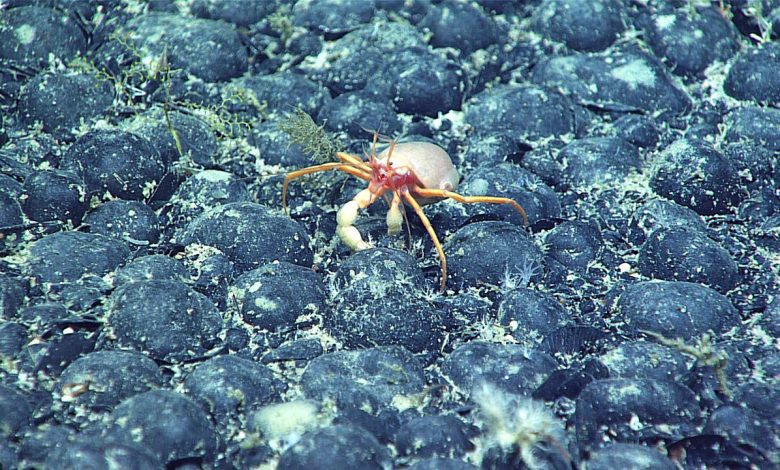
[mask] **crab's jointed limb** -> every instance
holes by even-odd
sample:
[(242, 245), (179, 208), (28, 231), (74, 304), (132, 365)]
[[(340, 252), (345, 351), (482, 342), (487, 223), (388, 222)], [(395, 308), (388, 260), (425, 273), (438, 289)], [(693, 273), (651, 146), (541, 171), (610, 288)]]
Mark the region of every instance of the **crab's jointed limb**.
[(415, 193), (425, 197), (448, 198), (464, 204), (469, 203), (478, 203), (507, 204), (512, 205), (523, 218), (525, 226), (529, 226), (529, 221), (526, 212), (517, 202), (510, 198), (491, 196), (465, 196), (451, 191), (439, 189), (420, 188), (416, 188)]
[(374, 194), (367, 188), (358, 193), (353, 199), (342, 206), (337, 213), (337, 234), (342, 241), (352, 250), (357, 251), (368, 249), (372, 246), (364, 241), (360, 233), (354, 225), (359, 213), (359, 209), (364, 209), (374, 202), (378, 196)]

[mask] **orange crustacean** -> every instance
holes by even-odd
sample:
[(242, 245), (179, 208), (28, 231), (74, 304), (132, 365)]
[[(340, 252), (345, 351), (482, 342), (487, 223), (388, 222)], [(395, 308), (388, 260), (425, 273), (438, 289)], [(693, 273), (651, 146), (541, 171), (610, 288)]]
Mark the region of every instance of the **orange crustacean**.
[(360, 209), (364, 209), (388, 193), (393, 194), (387, 214), (388, 235), (400, 233), (404, 215), (402, 204), (407, 203), (419, 217), (433, 242), (441, 263), (441, 291), (445, 291), (447, 275), (447, 261), (437, 235), (420, 206), (449, 198), (462, 203), (481, 203), (510, 204), (518, 211), (528, 226), (528, 219), (524, 209), (512, 199), (504, 197), (484, 196), (464, 196), (455, 192), (459, 182), (459, 175), (447, 152), (437, 145), (426, 142), (392, 142), (377, 156), (376, 149), (379, 133), (374, 133), (371, 153), (366, 155), (368, 162), (357, 156), (341, 152), (336, 153), (339, 161), (312, 166), (288, 173), (284, 181), (282, 199), (283, 208), (287, 211), (286, 196), (290, 181), (309, 174), (330, 170), (340, 170), (367, 181), (368, 187), (360, 191), (353, 199), (342, 206), (337, 213), (337, 234), (346, 246), (355, 251), (371, 248), (354, 225)]

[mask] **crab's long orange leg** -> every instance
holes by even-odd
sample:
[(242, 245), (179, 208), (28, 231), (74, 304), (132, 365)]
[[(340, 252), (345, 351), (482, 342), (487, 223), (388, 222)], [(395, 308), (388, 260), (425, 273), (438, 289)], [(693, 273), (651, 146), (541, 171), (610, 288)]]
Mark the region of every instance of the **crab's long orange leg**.
[(370, 173), (365, 172), (363, 169), (354, 167), (347, 163), (339, 162), (332, 162), (305, 168), (288, 173), (285, 178), (283, 185), (282, 204), (284, 210), (287, 211), (286, 196), (288, 188), (289, 182), (300, 177), (310, 174), (335, 169), (340, 170), (365, 180), (370, 180)]
[(407, 203), (413, 208), (422, 222), (433, 242), (439, 256), (441, 264), (442, 277), (441, 282), (440, 291), (444, 292), (446, 288), (447, 272), (447, 264), (444, 252), (437, 236), (427, 217), (419, 204), (408, 192), (404, 191), (402, 194)]
[(370, 175), (372, 170), (370, 166), (364, 161), (358, 157), (353, 155), (341, 152), (337, 152), (337, 156), (342, 163), (350, 164), (366, 172)]
[(421, 196), (426, 197), (450, 198), (462, 203), (482, 203), (505, 204), (510, 204), (519, 212), (523, 219), (526, 226), (529, 225), (528, 217), (524, 209), (517, 202), (510, 198), (489, 196), (464, 196), (454, 192), (440, 189), (420, 188), (412, 188), (413, 191)]

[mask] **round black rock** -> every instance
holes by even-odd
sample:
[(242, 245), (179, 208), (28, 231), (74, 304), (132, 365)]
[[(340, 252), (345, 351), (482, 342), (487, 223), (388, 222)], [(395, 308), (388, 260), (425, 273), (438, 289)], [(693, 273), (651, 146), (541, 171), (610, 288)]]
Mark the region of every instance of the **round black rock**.
[[(460, 459), (438, 458), (429, 458), (431, 459), (416, 460), (414, 463), (407, 467), (407, 470), (478, 470), (478, 467), (475, 466)], [(510, 4), (507, 2), (501, 2), (501, 4)]]
[(59, 424), (54, 424), (43, 426), (30, 430), (19, 453), (20, 458), (29, 463), (34, 462), (42, 464), (53, 452), (56, 448), (68, 448), (68, 444), (74, 439), (76, 432), (71, 426)]
[(611, 349), (600, 357), (600, 361), (608, 368), (610, 378), (624, 378), (666, 380), (674, 382), (685, 380), (690, 372), (689, 362), (692, 360), (675, 349), (648, 341), (630, 341), (618, 345), (615, 349)]
[(585, 2), (578, 0), (546, 0), (534, 10), (532, 28), (538, 33), (552, 40), (563, 43), (570, 49), (586, 52), (600, 51), (610, 46), (623, 31), (625, 27), (621, 18), (623, 13), (621, 3), (615, 0), (594, 0)]
[(244, 181), (227, 172), (216, 170), (206, 170), (193, 174), (180, 184), (162, 213), (161, 217), (170, 227), (164, 227), (168, 230), (175, 228), (180, 228), (191, 222), (197, 216), (201, 214), (207, 209), (216, 206), (236, 202), (250, 202), (252, 198)]
[(727, 250), (710, 238), (700, 232), (677, 226), (679, 227), (662, 228), (652, 232), (641, 248), (638, 257), (638, 269), (640, 273), (651, 278), (701, 283), (724, 293), (736, 287), (741, 278), (738, 266)]
[(751, 380), (739, 386), (734, 395), (734, 402), (740, 404), (753, 412), (761, 418), (770, 423), (770, 428), (775, 429), (780, 422), (780, 387), (775, 383), (762, 383)]
[(0, 354), (11, 359), (17, 359), (19, 354), (28, 343), (28, 335), (27, 328), (19, 323), (11, 321), (5, 321), (0, 324)]
[(118, 287), (123, 284), (130, 282), (148, 280), (176, 280), (184, 282), (188, 281), (190, 276), (182, 262), (172, 257), (160, 254), (141, 256), (134, 259), (128, 264), (117, 270), (114, 280), (114, 285)]
[(452, 458), (461, 457), (474, 448), (474, 444), (470, 440), (474, 433), (467, 425), (455, 417), (448, 415), (444, 416), (424, 416), (410, 420), (402, 425), (396, 432), (394, 438), (394, 444), (400, 456), (412, 456), (420, 458), (441, 457), (448, 457)]
[(748, 142), (758, 146), (763, 147), (772, 152), (780, 152), (780, 109), (768, 108), (756, 106), (744, 106), (730, 110), (723, 119), (725, 130), (724, 140), (731, 143)]
[(21, 392), (9, 386), (0, 385), (0, 436), (6, 439), (10, 438), (29, 424), (33, 410), (29, 402)]
[(29, 219), (40, 222), (52, 221), (69, 222), (74, 226), (78, 226), (89, 205), (86, 188), (82, 180), (72, 174), (56, 171), (44, 170), (31, 173), (24, 181), (24, 194), (22, 200), (22, 208)]
[(108, 324), (112, 329), (119, 345), (148, 353), (153, 359), (165, 361), (179, 361), (200, 357), (220, 344), (219, 335), (223, 328), (222, 317), (212, 302), (201, 294), (194, 291), (179, 281), (158, 280), (127, 283), (115, 290), (110, 297)]
[(434, 117), (441, 113), (460, 109), (463, 96), (463, 72), (455, 63), (448, 61), (424, 49), (416, 47), (394, 53), (392, 61), (386, 66), (393, 74), (376, 76), (368, 88), (376, 90), (386, 90), (386, 94), (390, 97), (397, 111), (404, 114), (418, 114)]
[(270, 75), (244, 77), (234, 82), (249, 90), (256, 95), (259, 102), (267, 104), (267, 109), (272, 112), (285, 114), (299, 107), (311, 116), (316, 116), (320, 109), (331, 99), (327, 89), (302, 75), (291, 71), (287, 71)]
[(636, 46), (630, 45), (611, 52), (607, 55), (591, 55), (581, 54), (554, 57), (542, 60), (533, 70), (531, 78), (533, 82), (555, 89), (560, 89), (572, 95), (575, 101), (582, 104), (612, 111), (632, 112), (641, 111), (651, 114), (665, 112), (677, 115), (687, 112), (691, 107), (691, 98), (674, 83), (664, 65), (656, 58)]
[(649, 44), (657, 56), (661, 57), (673, 73), (684, 76), (700, 76), (714, 61), (725, 62), (738, 51), (740, 46), (735, 29), (716, 6), (707, 6), (703, 8), (696, 8), (693, 13), (690, 8), (682, 8), (669, 11), (659, 11), (649, 23), (647, 28)]
[(657, 144), (659, 140), (659, 129), (655, 122), (651, 117), (635, 114), (624, 114), (614, 121), (613, 125), (615, 133), (620, 137), (638, 148), (653, 149)]
[(499, 344), (473, 341), (456, 348), (442, 364), (442, 372), (465, 394), (470, 394), (475, 388), (485, 382), (489, 383), (500, 389), (514, 394), (529, 395), (546, 380), (557, 367), (556, 361), (547, 354), (515, 344)]
[(448, 284), (462, 289), (487, 284), (500, 285), (508, 273), (515, 275), (524, 271), (532, 264), (541, 267), (543, 256), (541, 252), (524, 229), (506, 222), (486, 221), (469, 224), (449, 236), (445, 244), (445, 251), (448, 262)]
[(56, 392), (61, 396), (61, 400), (69, 404), (84, 406), (96, 411), (104, 411), (111, 410), (122, 401), (135, 395), (163, 386), (164, 381), (161, 371), (154, 361), (140, 353), (123, 351), (95, 351), (77, 359), (65, 368), (57, 381)]
[(126, 25), (126, 39), (144, 55), (152, 57), (166, 57), (171, 69), (182, 70), (207, 82), (217, 82), (240, 76), (248, 70), (248, 58), (247, 51), (237, 30), (226, 22), (188, 17), (165, 13), (150, 13), (132, 18)]
[(383, 470), (390, 467), (390, 458), (388, 450), (383, 446), (370, 434), (361, 428), (353, 426), (335, 425), (305, 433), (299, 441), (283, 452), (277, 466), (277, 470), (306, 470), (314, 468), (349, 470)]
[(15, 246), (19, 239), (17, 231), (12, 229), (17, 226), (20, 233), (24, 220), (24, 214), (17, 198), (0, 191), (0, 227), (3, 227), (2, 237), (0, 237), (0, 253), (4, 253)]
[(617, 309), (624, 318), (631, 331), (636, 332), (643, 330), (651, 331), (669, 338), (677, 338), (690, 339), (699, 337), (711, 330), (716, 334), (724, 333), (732, 328), (740, 326), (740, 319), (737, 311), (728, 299), (714, 290), (699, 284), (684, 282), (660, 281), (644, 281), (629, 286), (621, 295), (617, 304)]
[(552, 90), (530, 85), (498, 85), (476, 95), (465, 109), (465, 121), (482, 134), (489, 134), (499, 132), (505, 132), (518, 142), (532, 142), (551, 137), (574, 133), (578, 125), (575, 106), (570, 99)]
[(644, 243), (649, 235), (658, 229), (677, 227), (686, 228), (692, 231), (704, 234), (708, 233), (708, 228), (701, 216), (691, 209), (663, 199), (653, 199), (645, 203), (633, 212), (629, 222), (629, 232), (628, 239), (637, 246)]
[(265, 364), (277, 362), (310, 360), (323, 354), (324, 350), (323, 346), (317, 337), (313, 336), (308, 338), (295, 339), (285, 342), (274, 349), (267, 352), (260, 360)]
[(228, 301), (227, 296), (229, 284), (235, 277), (235, 271), (233, 263), (223, 254), (219, 253), (207, 254), (202, 257), (197, 256), (185, 259), (187, 268), (194, 273), (193, 278), (192, 288), (197, 291), (205, 295), (215, 303), (220, 310), (225, 310)]
[(52, 9), (36, 6), (22, 6), (10, 9), (6, 3), (3, 13), (3, 21), (0, 27), (0, 58), (20, 68), (30, 67), (34, 68), (45, 67), (50, 59), (50, 54), (66, 63), (78, 54), (86, 50), (86, 39), (78, 25), (71, 17)]
[(363, 347), (395, 345), (399, 345), (415, 353), (435, 353), (440, 350), (443, 343), (443, 335), (439, 323), (440, 313), (425, 302), (416, 298), (413, 292), (406, 297), (395, 295), (390, 295), (361, 303), (354, 303), (347, 301), (338, 303), (325, 318), (324, 326), (332, 335), (343, 343), (344, 347), (352, 349)]
[[(672, 442), (695, 433), (702, 416), (696, 396), (689, 388), (679, 383), (646, 379), (605, 379), (592, 382), (585, 387), (577, 399), (574, 419), (579, 450), (582, 455), (605, 447), (611, 442), (643, 442), (651, 445), (660, 441)], [(643, 425), (638, 426), (636, 420)]]
[(264, 405), (280, 399), (280, 393), (286, 389), (286, 385), (281, 381), (266, 367), (250, 360), (231, 355), (215, 357), (199, 364), (185, 380), (184, 384), (187, 390), (187, 394), (199, 403), (220, 421), (230, 417), (236, 417), (247, 410), (260, 405)]
[(0, 273), (0, 318), (6, 319), (10, 319), (15, 317), (24, 304), (25, 294), (26, 296), (25, 286), (27, 285), (21, 278), (4, 273)]
[(520, 145), (508, 135), (498, 132), (497, 133), (481, 134), (471, 134), (466, 141), (466, 147), (461, 156), (461, 160), (465, 164), (473, 167), (477, 167), (481, 165), (488, 166), (507, 161), (515, 161), (519, 159), (520, 155)]
[(93, 210), (84, 218), (84, 222), (89, 228), (90, 233), (96, 233), (120, 240), (132, 246), (144, 246), (156, 243), (160, 236), (160, 226), (158, 217), (150, 207), (141, 201), (112, 200), (105, 202)]
[(780, 296), (775, 296), (767, 306), (765, 311), (762, 313), (759, 324), (773, 335), (780, 336)]
[(335, 131), (344, 131), (354, 138), (361, 138), (367, 135), (366, 129), (377, 130), (386, 135), (395, 135), (402, 130), (402, 125), (397, 116), (391, 102), (383, 97), (359, 91), (355, 92), (343, 93), (323, 106), (318, 116), (318, 120), (325, 123), (326, 130)]
[(301, 385), (306, 396), (315, 400), (322, 400), (328, 397), (334, 399), (339, 406), (369, 407), (374, 410), (390, 405), (396, 395), (409, 395), (420, 393), (425, 386), (422, 366), (413, 354), (400, 346), (383, 346), (364, 350), (348, 351), (344, 350), (326, 354), (311, 360), (307, 366), (301, 378)]
[(261, 2), (226, 0), (195, 0), (190, 7), (190, 11), (196, 16), (203, 18), (226, 21), (242, 27), (247, 27), (258, 22), (274, 11), (277, 5), (273, 2)]
[(95, 130), (84, 135), (68, 148), (62, 159), (61, 168), (78, 174), (86, 183), (88, 191), (101, 197), (106, 192), (117, 198), (131, 200), (142, 200), (152, 196), (154, 187), (161, 181), (168, 171), (170, 162), (161, 156), (155, 147), (146, 139), (135, 134), (116, 130)]
[(773, 440), (773, 433), (765, 433), (766, 428), (769, 424), (754, 412), (747, 408), (735, 405), (723, 405), (711, 413), (702, 433), (725, 436), (735, 441), (751, 445), (755, 448), (765, 451), (774, 451), (775, 456), (779, 446)]
[(299, 224), (287, 217), (276, 214), (264, 206), (249, 202), (237, 202), (211, 208), (191, 221), (176, 237), (180, 245), (199, 244), (215, 247), (228, 257), (240, 274), (267, 263), (275, 261), (285, 261), (305, 267), (311, 267), (313, 263), (313, 254), (308, 236)]
[(577, 185), (604, 184), (620, 184), (632, 171), (637, 172), (641, 169), (643, 163), (638, 149), (623, 139), (615, 137), (588, 137), (581, 139), (575, 140), (564, 147), (559, 153), (557, 158), (562, 164), (564, 176), (564, 180)]
[(702, 215), (724, 214), (734, 210), (741, 200), (745, 197), (736, 170), (726, 158), (709, 144), (703, 141), (682, 139), (674, 142), (662, 151), (657, 162), (652, 169), (650, 186), (657, 194), (690, 208)]
[(283, 165), (295, 168), (300, 168), (316, 164), (310, 155), (306, 153), (300, 145), (293, 142), (288, 134), (280, 130), (277, 123), (267, 121), (254, 125), (248, 138), (249, 142), (258, 149), (263, 158), (264, 162), (269, 165)]
[(294, 329), (299, 316), (317, 312), (324, 313), (326, 306), (325, 286), (320, 275), (308, 268), (285, 262), (267, 264), (241, 275), (230, 288), (232, 294), (238, 303), (243, 321), (251, 325), (272, 331), (289, 331)]
[(89, 440), (78, 439), (74, 442), (68, 441), (62, 445), (52, 446), (52, 450), (46, 454), (44, 468), (109, 468), (113, 466), (130, 470), (154, 470), (164, 467), (162, 461), (148, 449), (131, 443), (119, 443), (109, 438), (103, 438), (91, 436)]
[(346, 2), (339, 0), (304, 0), (295, 3), (293, 10), (293, 23), (297, 26), (302, 26), (329, 37), (335, 37), (369, 22), (374, 15), (374, 1)]
[(480, 8), (472, 4), (448, 0), (437, 4), (432, 4), (419, 26), (429, 30), (432, 35), (430, 43), (433, 47), (451, 47), (459, 50), (461, 54), (469, 54), (477, 50), (482, 49), (497, 41), (499, 32), (493, 20)]
[(521, 345), (537, 345), (549, 334), (561, 327), (572, 322), (571, 316), (561, 304), (550, 294), (524, 288), (519, 288), (510, 291), (504, 295), (498, 310), (498, 320), (502, 326), (507, 327), (512, 335)]
[[(350, 48), (350, 52), (341, 55), (332, 62), (327, 70), (322, 72), (322, 79), (325, 85), (337, 96), (347, 92), (362, 90), (377, 71), (382, 69), (389, 60), (383, 50), (370, 42), (356, 44), (353, 38), (348, 35), (334, 44), (340, 47)], [(359, 32), (350, 34), (361, 34)]]
[(416, 259), (406, 252), (382, 247), (357, 251), (341, 263), (335, 277), (335, 286), (340, 292), (340, 299), (353, 306), (358, 306), (367, 302), (374, 302), (386, 299), (388, 297), (405, 299), (414, 295), (414, 291), (424, 285), (422, 272), (418, 266)]
[(773, 152), (765, 147), (756, 145), (748, 142), (730, 143), (722, 147), (724, 156), (732, 165), (735, 169), (743, 185), (752, 193), (761, 191), (766, 189), (773, 184), (774, 163), (773, 162)]
[(22, 322), (31, 326), (33, 330), (41, 330), (57, 324), (68, 319), (71, 314), (63, 304), (54, 302), (43, 302), (33, 305), (27, 306), (20, 312), (19, 317)]
[(129, 398), (116, 407), (111, 415), (111, 420), (115, 423), (109, 435), (123, 442), (139, 444), (153, 453), (160, 461), (168, 463), (188, 459), (195, 459), (212, 464), (216, 460), (218, 449), (218, 437), (216, 431), (207, 414), (195, 402), (181, 394), (168, 390), (153, 390)]
[(59, 232), (43, 238), (34, 243), (30, 252), (30, 256), (26, 270), (28, 274), (35, 277), (39, 283), (58, 283), (76, 281), (85, 276), (102, 276), (111, 272), (124, 264), (129, 260), (131, 253), (124, 243), (118, 241), (102, 235), (77, 232)]
[[(186, 156), (194, 163), (205, 168), (211, 168), (215, 166), (215, 159), (217, 155), (217, 141), (212, 128), (203, 119), (174, 110), (169, 110), (166, 117), (163, 111), (158, 108), (153, 108), (130, 121), (123, 123), (123, 128), (129, 131), (148, 139), (166, 161), (178, 161), (182, 156)], [(180, 155), (176, 140), (170, 128), (175, 130), (178, 143), (181, 147)], [(167, 124), (169, 119), (171, 128)]]
[(774, 42), (768, 42), (758, 47), (751, 47), (741, 52), (733, 63), (726, 77), (723, 88), (726, 93), (736, 99), (777, 106), (780, 102), (780, 43)]
[(44, 131), (52, 134), (56, 138), (69, 141), (73, 140), (73, 134), (81, 124), (101, 117), (113, 103), (114, 95), (112, 84), (93, 75), (77, 73), (54, 73), (44, 72), (33, 77), (22, 89), (19, 94), (19, 108), (21, 122), (30, 126), (40, 121)]
[(585, 273), (591, 264), (599, 260), (605, 248), (605, 244), (598, 227), (591, 223), (579, 221), (567, 221), (555, 227), (547, 233), (544, 240), (548, 255), (570, 270)]

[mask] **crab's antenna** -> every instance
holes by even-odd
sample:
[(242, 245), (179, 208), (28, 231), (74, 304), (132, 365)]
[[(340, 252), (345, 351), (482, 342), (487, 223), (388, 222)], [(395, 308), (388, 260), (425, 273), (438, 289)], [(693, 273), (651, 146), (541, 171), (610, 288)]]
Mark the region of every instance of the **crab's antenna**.
[(378, 128), (381, 128), (381, 122), (379, 126), (377, 129), (372, 129), (362, 126), (359, 127), (364, 131), (373, 135), (378, 133), (378, 137), (381, 141), (385, 142), (390, 140), (389, 137), (384, 135), (380, 133), (379, 132)]
[(390, 142), (388, 149), (387, 156), (387, 163), (388, 167), (392, 165), (390, 160), (394, 149), (397, 142), (395, 139)]
[(376, 160), (376, 148), (379, 134), (376, 130), (374, 132), (371, 151), (371, 159), (372, 161)]
[(399, 135), (400, 136), (394, 138), (387, 135), (379, 134), (379, 138), (381, 142), (388, 143), (399, 140), (401, 136)]

